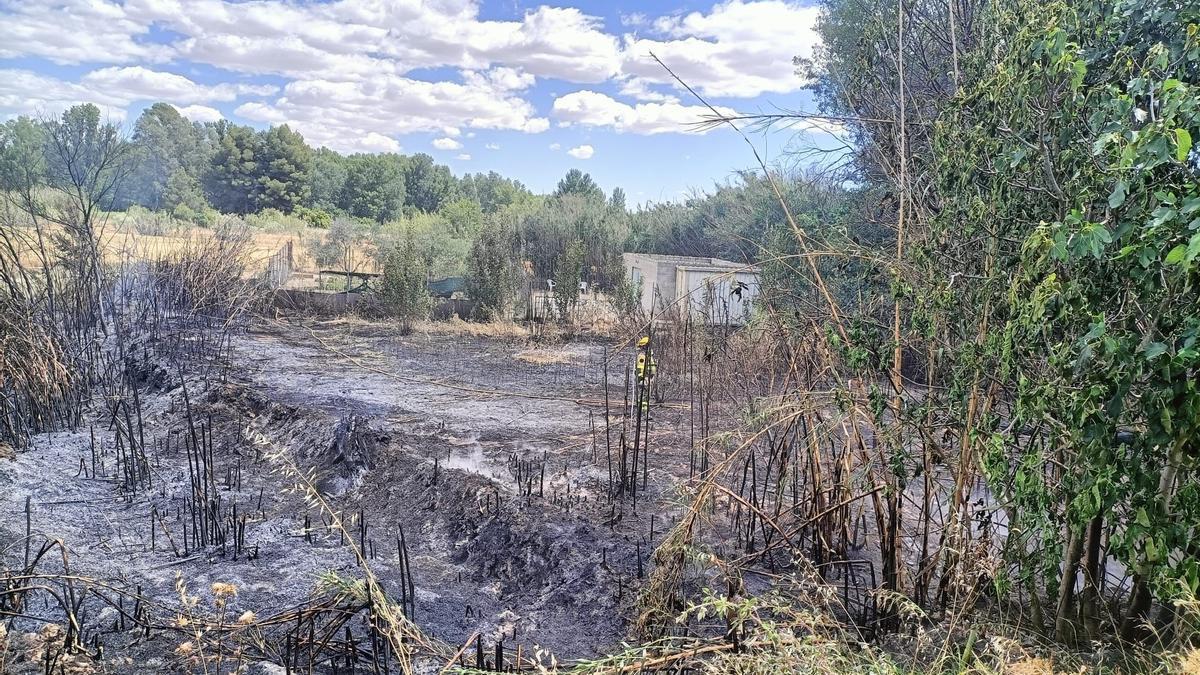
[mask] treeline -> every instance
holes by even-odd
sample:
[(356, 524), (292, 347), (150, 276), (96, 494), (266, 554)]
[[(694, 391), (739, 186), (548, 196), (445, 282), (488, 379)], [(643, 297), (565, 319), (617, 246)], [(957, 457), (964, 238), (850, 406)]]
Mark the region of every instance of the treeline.
[[(554, 280), (558, 289), (576, 288), (580, 279), (595, 288), (629, 293), (620, 256), (625, 251), (718, 257), (763, 266), (765, 280), (777, 301), (806, 302), (812, 288), (794, 271), (796, 238), (768, 181), (749, 172), (681, 202), (646, 204), (631, 211), (620, 187), (607, 193), (586, 173), (571, 169), (549, 195), (536, 195), (521, 183), (494, 172), (457, 176), (425, 154), (343, 154), (309, 145), (286, 125), (258, 130), (224, 121), (193, 124), (167, 103), (156, 103), (140, 114), (127, 138), (101, 122), (94, 106), (75, 106), (61, 117), (76, 121), (82, 135), (111, 131), (122, 145), (115, 180), (103, 206), (117, 211), (140, 207), (194, 225), (212, 227), (225, 215), (239, 216), (255, 226), (302, 222), (327, 232), (308, 243), (321, 267), (349, 271), (383, 268), (388, 260), (416, 261), (428, 277), (476, 275), (475, 295), (486, 298), (487, 311), (500, 312), (514, 301), (523, 273)], [(841, 184), (816, 177), (780, 174), (774, 177), (801, 226), (841, 246), (876, 245), (887, 238), (887, 229), (858, 225), (846, 215), (847, 191)], [(0, 125), (0, 151), (10, 158), (10, 167), (29, 167), (49, 154), (47, 128), (61, 121), (20, 118)], [(846, 298), (856, 296), (863, 269), (831, 261), (830, 276), (846, 280)]]
[(0, 125), (0, 188), (10, 191), (22, 185), (47, 185), (57, 151), (53, 130), (69, 125), (79, 145), (101, 135), (111, 137), (114, 150), (104, 173), (112, 180), (97, 204), (105, 210), (147, 209), (194, 225), (213, 226), (225, 215), (238, 216), (255, 225), (296, 220), (328, 232), (310, 242), (319, 264), (350, 272), (370, 261), (382, 268), (388, 260), (419, 264), (425, 276), (448, 276), (486, 268), (479, 259), (491, 258), (505, 273), (480, 275), (479, 284), (491, 284), (489, 312), (501, 312), (513, 302), (522, 273), (556, 279), (573, 289), (581, 279), (601, 289), (615, 289), (623, 280), (620, 258), (627, 236), (629, 215), (623, 191), (616, 187), (607, 195), (588, 174), (571, 169), (550, 195), (536, 195), (519, 182), (493, 172), (457, 176), (427, 155), (371, 154), (342, 155), (327, 149), (314, 149), (285, 125), (260, 131), (226, 122), (191, 123), (170, 105), (158, 103), (144, 111), (127, 137), (115, 126), (101, 122), (98, 108), (89, 104), (72, 107), (58, 119), (38, 120), (22, 117)]
[(416, 213), (451, 212), (456, 228), (477, 229), (482, 213), (490, 213), (533, 196), (522, 184), (493, 173), (455, 177), (447, 166), (436, 164), (429, 155), (371, 154), (343, 155), (328, 149), (312, 149), (301, 136), (285, 125), (260, 131), (225, 121), (193, 124), (169, 104), (157, 103), (146, 109), (135, 123), (130, 141), (135, 151), (133, 167), (114, 204), (117, 209), (137, 205), (156, 211), (169, 211), (182, 218), (205, 222), (205, 211), (244, 215), (268, 209), (299, 216), (317, 226), (327, 227), (334, 217), (345, 216), (383, 223)]

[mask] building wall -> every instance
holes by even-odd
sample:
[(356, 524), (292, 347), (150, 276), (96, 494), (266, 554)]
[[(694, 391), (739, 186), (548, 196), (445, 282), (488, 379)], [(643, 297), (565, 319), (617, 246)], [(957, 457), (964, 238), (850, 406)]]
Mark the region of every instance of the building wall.
[(652, 258), (638, 254), (624, 253), (623, 258), (625, 269), (625, 273), (636, 288), (640, 285), (640, 303), (643, 311), (650, 312), (654, 307), (655, 291), (658, 273), (658, 262)]
[[(742, 323), (758, 290), (758, 273), (731, 262), (711, 258), (625, 253), (623, 259), (626, 276), (634, 283), (641, 282), (640, 304), (644, 312), (657, 314), (689, 311), (700, 314), (708, 314), (707, 321)], [(738, 281), (748, 285), (741, 298), (731, 295), (731, 290)], [(712, 303), (705, 303), (705, 280), (710, 280)]]
[(676, 268), (677, 264), (669, 261), (658, 261), (655, 278), (654, 314), (676, 311), (677, 307), (675, 303), (677, 298), (676, 287)]
[[(739, 325), (745, 323), (759, 290), (758, 276), (754, 271), (732, 271), (728, 269), (679, 266), (676, 270), (678, 295), (681, 299), (679, 304), (690, 308), (694, 316), (702, 316), (710, 323), (730, 324)], [(740, 295), (732, 292), (739, 283), (744, 285)]]

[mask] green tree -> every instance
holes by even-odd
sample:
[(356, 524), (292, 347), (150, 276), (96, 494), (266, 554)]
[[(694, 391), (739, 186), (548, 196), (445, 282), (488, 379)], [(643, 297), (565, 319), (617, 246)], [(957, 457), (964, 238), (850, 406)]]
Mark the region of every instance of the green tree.
[(444, 219), (438, 214), (417, 213), (385, 225), (372, 235), (377, 263), (385, 264), (387, 254), (396, 247), (411, 242), (416, 249), (430, 275), (434, 278), (463, 275), (465, 262), (472, 240), (453, 237)]
[(256, 210), (259, 204), (259, 195), (263, 185), (258, 181), (261, 150), (261, 138), (250, 127), (235, 125), (222, 119), (214, 125), (215, 148), (204, 183), (208, 201), (220, 212), (246, 214)]
[[(1013, 412), (1023, 425), (1054, 430), (1024, 440), (993, 432), (990, 447), (1018, 447), (1019, 457), (993, 452), (987, 464), (994, 487), (1016, 506), (1012, 516), (1026, 542), (1009, 553), (1038, 571), (1055, 606), (1059, 637), (1074, 636), (1076, 575), (1096, 580), (1105, 553), (1136, 573), (1125, 621), (1126, 638), (1140, 632), (1154, 596), (1168, 606), (1200, 586), (1191, 533), (1200, 523), (1200, 484), (1194, 472), (1195, 439), (1200, 431), (1200, 350), (1200, 307), (1195, 300), (1200, 274), (1200, 198), (1192, 139), (1200, 130), (1200, 7), (1159, 0), (1143, 2), (1039, 3), (1016, 0), (996, 8), (986, 49), (977, 84), (965, 89), (934, 131), (930, 156), (940, 210), (932, 221), (932, 242), (957, 262), (965, 280), (944, 300), (981, 311), (955, 315), (950, 326), (965, 333), (985, 324), (1001, 330), (963, 354), (1006, 378), (1015, 395)], [(1098, 590), (1089, 586), (1084, 613), (1097, 617)], [(1049, 477), (1037, 467), (1052, 457), (1065, 469)], [(1112, 532), (1104, 552), (1096, 530)], [(1087, 554), (1083, 545), (1090, 537), (1096, 548)], [(969, 249), (957, 241), (983, 242)]]
[(192, 213), (198, 213), (210, 208), (203, 195), (202, 185), (197, 177), (187, 169), (179, 168), (169, 175), (164, 186), (159, 205), (162, 209), (174, 211), (182, 207)]
[(136, 161), (117, 202), (118, 207), (137, 204), (153, 210), (163, 209), (170, 210), (181, 204), (200, 210), (208, 205), (201, 203), (203, 197), (199, 189), (199, 182), (209, 162), (208, 151), (199, 128), (185, 118), (172, 106), (165, 103), (155, 103), (142, 113), (135, 124), (132, 140), (136, 150)]
[(479, 318), (490, 319), (504, 319), (509, 317), (516, 300), (521, 281), (519, 262), (519, 240), (515, 230), (500, 219), (491, 219), (481, 230), (472, 245), (467, 258), (467, 290), (470, 297), (476, 304), (476, 313)]
[(554, 277), (554, 295), (560, 316), (567, 321), (579, 298), (580, 292), (579, 286), (583, 277), (585, 248), (582, 241), (576, 239), (570, 242), (557, 264)]
[[(351, 220), (339, 218), (334, 221), (327, 232), (309, 244), (309, 249), (320, 268), (347, 273), (359, 271), (367, 261), (365, 246), (371, 232), (364, 224)], [(349, 288), (349, 277), (347, 277), (347, 291)]]
[(464, 181), (470, 179), (470, 190), (479, 204), (482, 211), (487, 214), (494, 213), (505, 207), (522, 202), (526, 202), (532, 199), (532, 194), (523, 184), (518, 181), (506, 178), (493, 171), (486, 174), (479, 173), (472, 176), (464, 177)]
[[(1093, 637), (1109, 614), (1098, 586), (1108, 559), (1134, 572), (1128, 603), (1117, 619), (1127, 637), (1139, 637), (1154, 602), (1169, 623), (1180, 598), (1194, 598), (1200, 582), (1193, 532), (1200, 524), (1200, 481), (1195, 470), (1200, 403), (1200, 316), (1196, 299), (1200, 254), (1200, 161), (1193, 140), (1200, 132), (1200, 6), (1166, 0), (1074, 2), (1015, 1), (951, 3), (955, 13), (909, 11), (904, 52), (897, 55), (897, 4), (881, 2), (830, 3), (822, 21), (821, 96), (828, 109), (844, 111), (858, 147), (855, 178), (878, 206), (871, 216), (896, 223), (904, 206), (902, 259), (888, 262), (897, 330), (911, 351), (930, 354), (932, 388), (918, 405), (898, 407), (904, 424), (929, 425), (929, 410), (946, 410), (960, 489), (979, 465), (1006, 513), (1008, 538), (1002, 549), (1007, 563), (993, 583), (1002, 594), (1019, 588), (1038, 620), (1045, 603), (1060, 639)], [(968, 488), (951, 494), (945, 548), (923, 552), (914, 595), (919, 601), (936, 585), (942, 598), (970, 571), (960, 553), (972, 531)], [(879, 378), (878, 364), (863, 363), (868, 377)]]
[(380, 293), (380, 300), (389, 314), (401, 321), (402, 331), (406, 333), (410, 331), (412, 322), (427, 318), (432, 304), (427, 286), (428, 272), (425, 263), (411, 238), (407, 238), (400, 244), (392, 247), (385, 258)]
[(577, 169), (571, 169), (559, 182), (553, 196), (576, 195), (586, 199), (604, 201), (604, 192), (594, 181), (590, 175)]
[(448, 225), (453, 236), (457, 238), (472, 238), (482, 225), (484, 214), (480, 204), (473, 199), (465, 198), (460, 198), (444, 203), (439, 213)]
[(330, 213), (343, 209), (344, 199), (343, 194), (347, 184), (348, 170), (348, 159), (328, 148), (318, 148), (313, 153), (313, 166), (309, 196), (309, 207)]
[(35, 120), (22, 116), (0, 125), (0, 192), (34, 196), (30, 194), (45, 182), (47, 175), (46, 151), (49, 144), (45, 128)]
[(445, 201), (450, 198), (455, 187), (455, 180), (448, 167), (436, 164), (429, 155), (422, 153), (409, 157), (405, 173), (406, 193), (406, 204), (414, 210), (429, 213), (436, 213)]
[(289, 213), (308, 200), (311, 188), (311, 175), (313, 167), (312, 152), (300, 134), (292, 131), (286, 124), (269, 129), (261, 137), (257, 171), (258, 192), (255, 206), (259, 209), (272, 208)]
[(544, 278), (555, 278), (560, 261), (573, 241), (580, 241), (584, 244), (583, 278), (596, 287), (610, 290), (619, 280), (622, 268), (621, 260), (622, 246), (627, 234), (625, 220), (607, 206), (603, 199), (589, 198), (572, 192), (544, 200), (540, 207), (521, 218), (520, 230), (525, 254), (532, 263), (534, 275)]
[(619, 187), (615, 187), (613, 190), (609, 199), (609, 207), (623, 216), (627, 213), (626, 195), (623, 189)]
[(383, 223), (399, 216), (405, 199), (405, 163), (401, 156), (392, 154), (378, 155), (358, 154), (347, 158), (347, 171), (341, 207), (351, 215)]

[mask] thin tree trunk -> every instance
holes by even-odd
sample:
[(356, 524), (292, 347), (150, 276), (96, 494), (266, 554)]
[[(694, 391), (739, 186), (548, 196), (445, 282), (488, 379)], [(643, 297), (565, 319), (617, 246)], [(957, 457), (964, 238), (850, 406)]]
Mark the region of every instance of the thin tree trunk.
[(1061, 642), (1073, 642), (1076, 636), (1073, 623), (1071, 619), (1071, 611), (1077, 574), (1077, 570), (1083, 549), (1083, 538), (1078, 530), (1072, 529), (1069, 538), (1069, 543), (1064, 552), (1058, 597), (1056, 609), (1055, 632), (1056, 638)]
[(1089, 522), (1084, 557), (1084, 583), (1080, 600), (1080, 617), (1084, 630), (1084, 636), (1089, 639), (1097, 638), (1099, 631), (1099, 586), (1102, 573), (1100, 566), (1101, 541), (1103, 533), (1103, 518), (1099, 513)]

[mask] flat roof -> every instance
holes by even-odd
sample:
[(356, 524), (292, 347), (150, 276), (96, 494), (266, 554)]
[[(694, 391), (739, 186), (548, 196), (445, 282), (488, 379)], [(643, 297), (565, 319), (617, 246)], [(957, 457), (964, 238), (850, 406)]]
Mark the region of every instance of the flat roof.
[(716, 272), (724, 274), (735, 274), (740, 273), (757, 274), (759, 270), (755, 266), (745, 265), (677, 265), (676, 270), (707, 272)]
[(678, 267), (690, 263), (690, 266), (726, 268), (744, 268), (748, 271), (754, 271), (753, 266), (713, 257), (703, 257), (642, 253), (626, 252), (622, 255), (638, 258), (642, 258), (654, 261), (679, 263)]

